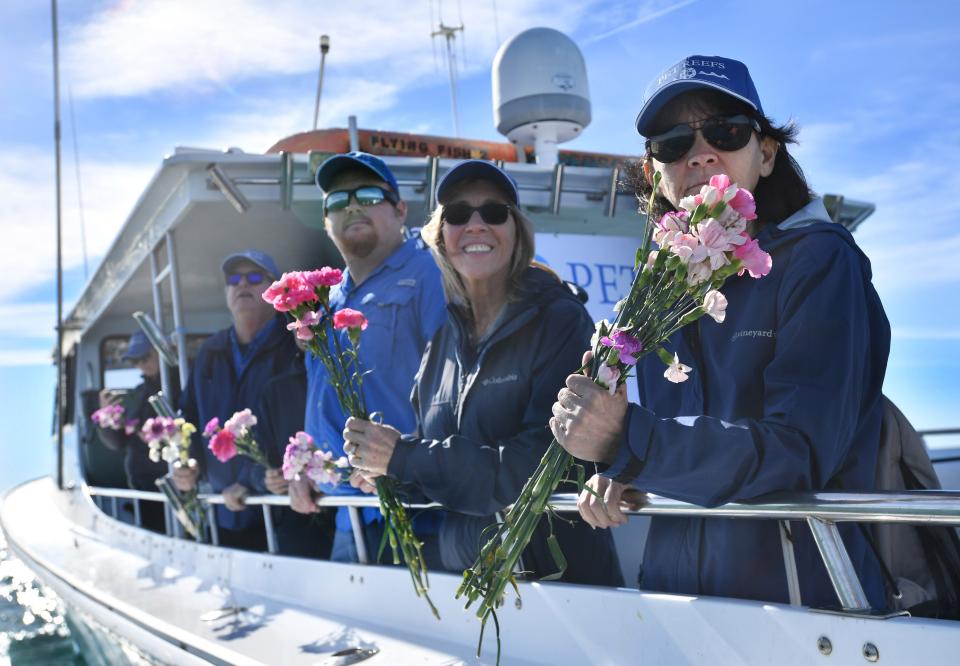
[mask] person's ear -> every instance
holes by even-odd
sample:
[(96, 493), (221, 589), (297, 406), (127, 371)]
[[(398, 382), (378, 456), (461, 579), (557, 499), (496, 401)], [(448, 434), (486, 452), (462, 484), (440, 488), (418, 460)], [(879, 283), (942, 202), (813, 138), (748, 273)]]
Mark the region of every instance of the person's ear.
[(407, 213), (407, 206), (405, 201), (399, 200), (394, 207), (399, 218), (401, 226), (405, 223)]
[(760, 170), (760, 176), (765, 177), (769, 176), (773, 170), (777, 153), (780, 145), (776, 140), (768, 136), (763, 136), (760, 142), (761, 161)]

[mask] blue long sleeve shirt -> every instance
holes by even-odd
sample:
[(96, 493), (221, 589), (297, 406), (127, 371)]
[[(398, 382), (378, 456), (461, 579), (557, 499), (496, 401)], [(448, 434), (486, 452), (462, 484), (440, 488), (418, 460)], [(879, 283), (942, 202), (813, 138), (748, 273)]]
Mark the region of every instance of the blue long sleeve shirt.
[[(359, 356), (360, 369), (367, 374), (363, 384), (366, 403), (370, 411), (382, 413), (383, 421), (403, 432), (412, 432), (416, 427), (416, 416), (409, 402), (415, 378), (425, 346), (446, 319), (445, 299), (439, 271), (434, 260), (419, 238), (407, 240), (358, 286), (347, 269), (341, 284), (331, 289), (330, 302), (334, 310), (349, 308), (361, 311), (369, 322), (361, 337)], [(342, 431), (348, 415), (342, 410), (323, 364), (308, 354), (306, 361), (308, 389), (305, 429), (320, 446), (326, 445), (337, 456), (343, 455)], [(346, 483), (335, 487), (320, 487), (327, 494), (352, 495), (361, 492)], [(338, 530), (350, 530), (348, 513), (341, 508), (337, 517)], [(365, 520), (370, 523), (380, 515), (377, 509), (368, 509), (363, 511)]]

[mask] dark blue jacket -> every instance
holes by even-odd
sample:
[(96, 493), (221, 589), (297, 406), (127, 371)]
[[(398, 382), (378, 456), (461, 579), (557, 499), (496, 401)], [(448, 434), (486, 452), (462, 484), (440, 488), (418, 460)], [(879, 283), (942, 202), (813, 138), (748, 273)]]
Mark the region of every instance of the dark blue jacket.
[[(262, 485), (263, 469), (244, 456), (238, 456), (223, 464), (213, 456), (199, 432), (212, 417), (219, 417), (221, 425), (237, 411), (247, 408), (255, 411), (260, 403), (262, 388), (272, 376), (288, 370), (296, 360), (297, 350), (293, 337), (286, 329), (282, 317), (277, 317), (262, 344), (256, 350), (239, 377), (235, 370), (230, 332), (232, 328), (221, 330), (205, 341), (192, 365), (188, 385), (181, 398), (180, 408), (185, 418), (199, 428), (192, 444), (192, 454), (201, 465), (214, 491), (219, 492), (233, 483), (240, 483), (252, 489)], [(237, 530), (255, 526), (263, 519), (260, 507), (235, 513), (218, 504), (217, 509), (217, 524), (223, 528)]]
[[(400, 440), (389, 463), (389, 475), (415, 486), (429, 498), (449, 508), (441, 528), (440, 545), (444, 567), (455, 572), (474, 564), (483, 530), (495, 521), (494, 514), (513, 502), (539, 462), (552, 438), (547, 426), (551, 413), (551, 406), (567, 375), (578, 368), (594, 328), (583, 306), (559, 280), (542, 270), (528, 268), (517, 300), (509, 302), (487, 336), (474, 347), (460, 309), (451, 305), (449, 321), (437, 332), (424, 355), (411, 401), (417, 414), (419, 431)], [(593, 531), (578, 518), (570, 525), (554, 520), (554, 528), (569, 564), (564, 581), (617, 585), (623, 581), (609, 532)], [(544, 518), (523, 557), (524, 567), (540, 577), (557, 571), (546, 547), (547, 524)]]
[[(643, 359), (637, 372), (641, 406), (631, 405), (625, 423), (625, 441), (619, 456), (606, 474), (646, 491), (707, 507), (759, 497), (775, 491), (868, 490), (873, 487), (880, 435), (882, 385), (890, 344), (889, 324), (871, 281), (870, 264), (845, 228), (830, 222), (820, 200), (815, 200), (779, 225), (766, 225), (756, 239), (773, 258), (772, 272), (758, 281), (746, 276), (730, 278), (722, 290), (729, 302), (725, 321), (719, 325), (707, 317), (681, 331), (667, 348), (693, 369), (687, 382), (673, 385), (663, 377), (664, 365), (653, 354)], [(788, 597), (778, 521), (654, 517), (649, 533), (640, 584), (643, 589), (786, 602)], [(793, 523), (802, 602), (808, 605), (834, 605), (838, 603), (807, 526)], [(872, 605), (884, 607), (884, 596), (877, 561), (854, 524), (844, 524), (840, 531)]]

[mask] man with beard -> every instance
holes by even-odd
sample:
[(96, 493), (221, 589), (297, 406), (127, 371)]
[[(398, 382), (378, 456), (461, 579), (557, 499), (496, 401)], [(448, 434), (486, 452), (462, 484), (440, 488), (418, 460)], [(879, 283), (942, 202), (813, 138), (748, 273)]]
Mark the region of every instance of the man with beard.
[[(400, 196), (397, 181), (384, 162), (371, 154), (353, 152), (328, 158), (317, 171), (316, 183), (324, 193), (325, 228), (345, 259), (346, 268), (341, 284), (332, 288), (330, 298), (332, 309), (350, 308), (361, 311), (370, 322), (361, 339), (359, 356), (360, 370), (365, 372), (364, 389), (367, 407), (404, 432), (412, 431), (417, 423), (409, 399), (424, 348), (447, 317), (439, 271), (431, 255), (419, 238), (407, 238), (404, 230), (407, 208)], [(342, 410), (322, 364), (308, 355), (307, 362), (308, 393), (305, 428), (320, 446), (327, 445), (337, 457), (344, 454), (342, 432), (348, 415)], [(335, 561), (357, 561), (358, 557), (347, 510), (339, 510), (331, 557)], [(425, 543), (425, 555), (432, 560), (440, 516), (422, 515), (414, 523), (415, 530)], [(367, 553), (376, 554), (383, 530), (378, 509), (363, 510)], [(307, 481), (290, 483), (291, 506), (306, 514), (317, 510)], [(360, 491), (345, 483), (337, 487), (320, 487), (321, 492), (343, 495), (360, 495)]]
[[(191, 368), (190, 377), (180, 405), (184, 417), (201, 431), (212, 418), (218, 418), (221, 425), (236, 412), (246, 408), (258, 410), (264, 386), (270, 378), (290, 369), (297, 359), (297, 347), (285, 329), (285, 322), (262, 297), (263, 292), (280, 275), (273, 258), (260, 250), (247, 250), (226, 256), (222, 264), (226, 299), (233, 321), (231, 326), (216, 333), (203, 343)], [(192, 454), (198, 461), (214, 492), (222, 493), (226, 504), (215, 507), (220, 543), (225, 546), (253, 550), (266, 549), (261, 511), (247, 508), (244, 499), (262, 485), (277, 485), (278, 473), (267, 470), (269, 477), (265, 479), (265, 469), (241, 454), (224, 463), (215, 458), (198, 432), (192, 443)], [(174, 482), (181, 491), (191, 490), (196, 484), (199, 473), (197, 468), (181, 467), (174, 471)]]

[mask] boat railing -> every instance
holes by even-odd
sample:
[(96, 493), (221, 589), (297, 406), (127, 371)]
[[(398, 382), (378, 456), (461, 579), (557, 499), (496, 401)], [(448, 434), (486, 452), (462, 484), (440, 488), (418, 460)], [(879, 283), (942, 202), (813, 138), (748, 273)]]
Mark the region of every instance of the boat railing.
[[(804, 521), (810, 529), (843, 611), (864, 612), (871, 610), (869, 603), (837, 528), (837, 523), (846, 522), (960, 526), (960, 491), (876, 491), (864, 493), (840, 492), (813, 492), (770, 495), (755, 501), (731, 503), (709, 508), (653, 495), (644, 495), (640, 506), (623, 509), (629, 515), (779, 520), (789, 600), (792, 605), (801, 605), (799, 583), (791, 533), (790, 521)], [(363, 533), (362, 508), (379, 508), (378, 498), (368, 495), (325, 496), (315, 500), (318, 507), (347, 507), (360, 560), (364, 565), (369, 563)], [(134, 523), (140, 525), (139, 501), (167, 502), (167, 497), (159, 492), (85, 486), (90, 496), (109, 499), (112, 517), (119, 518), (117, 499), (134, 499)], [(289, 497), (284, 495), (247, 496), (246, 505), (262, 507), (268, 553), (278, 553), (271, 507), (289, 506)], [(214, 505), (225, 503), (222, 494), (201, 494), (197, 497), (206, 507), (212, 544), (219, 545)], [(559, 512), (577, 512), (577, 496), (573, 494), (554, 494), (549, 505)], [(410, 509), (444, 509), (439, 503), (409, 504)], [(175, 534), (173, 526), (168, 523), (167, 534)]]

